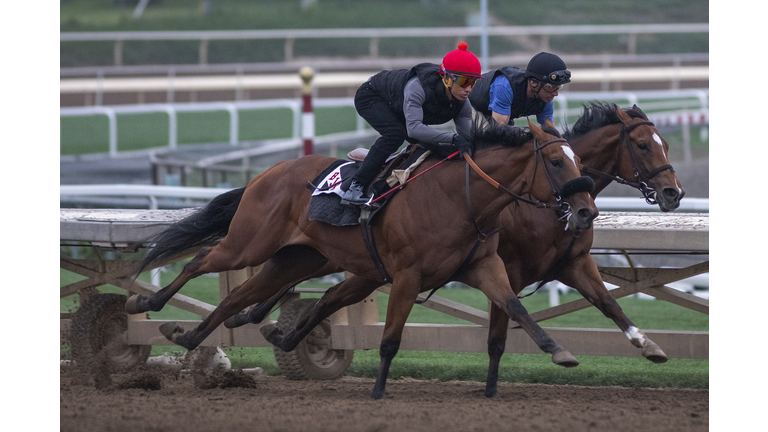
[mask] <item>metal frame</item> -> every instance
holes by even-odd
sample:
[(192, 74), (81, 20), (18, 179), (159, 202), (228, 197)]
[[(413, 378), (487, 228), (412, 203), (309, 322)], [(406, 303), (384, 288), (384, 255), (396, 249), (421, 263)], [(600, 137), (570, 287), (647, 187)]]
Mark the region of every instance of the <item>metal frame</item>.
[[(595, 220), (594, 249), (614, 250), (628, 257), (634, 252), (649, 253), (687, 253), (709, 255), (709, 215), (701, 213), (673, 214), (605, 212)], [(189, 214), (194, 209), (174, 210), (96, 210), (60, 209), (60, 240), (63, 245), (81, 241), (102, 250), (139, 250), (141, 240)], [(406, 324), (401, 350), (486, 352), (488, 313), (438, 296), (434, 295), (423, 305), (474, 323), (469, 325)], [(709, 301), (663, 285), (709, 271), (708, 256), (706, 261), (683, 268), (666, 268), (608, 267), (600, 269), (605, 281), (620, 286), (609, 292), (617, 298), (640, 292), (705, 314), (709, 314)], [(161, 288), (132, 278), (130, 262), (115, 260), (86, 260), (61, 256), (60, 268), (85, 276), (86, 280), (61, 287), (61, 297), (87, 293), (98, 286), (110, 283), (131, 293), (153, 294)], [(332, 348), (337, 349), (378, 349), (384, 327), (378, 316), (377, 293), (362, 302), (339, 311), (332, 318)], [(551, 336), (575, 355), (641, 356), (639, 350), (631, 345), (619, 329), (546, 328)], [(644, 330), (672, 358), (709, 359), (709, 332)], [(269, 347), (255, 324), (230, 330), (221, 326), (203, 342), (203, 346)], [(127, 337), (129, 344), (172, 345), (156, 330), (165, 320), (149, 320), (131, 315)], [(506, 353), (541, 353), (531, 339), (512, 322)], [(581, 299), (531, 314), (538, 322), (589, 307), (587, 300)], [(177, 293), (168, 304), (205, 317), (216, 307)], [(249, 277), (255, 269), (220, 273), (219, 281), (221, 298)], [(175, 321), (190, 331), (199, 324), (200, 320)], [(62, 314), (61, 326), (64, 331), (69, 325), (69, 314)], [(385, 285), (378, 290), (388, 294), (389, 286)]]

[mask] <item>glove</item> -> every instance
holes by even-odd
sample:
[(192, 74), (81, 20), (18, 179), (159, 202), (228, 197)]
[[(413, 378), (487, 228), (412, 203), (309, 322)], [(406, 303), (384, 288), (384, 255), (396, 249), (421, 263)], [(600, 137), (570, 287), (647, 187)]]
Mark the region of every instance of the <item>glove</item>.
[(460, 150), (462, 154), (466, 154), (471, 157), (474, 152), (474, 148), (473, 144), (459, 134), (453, 134), (452, 144)]

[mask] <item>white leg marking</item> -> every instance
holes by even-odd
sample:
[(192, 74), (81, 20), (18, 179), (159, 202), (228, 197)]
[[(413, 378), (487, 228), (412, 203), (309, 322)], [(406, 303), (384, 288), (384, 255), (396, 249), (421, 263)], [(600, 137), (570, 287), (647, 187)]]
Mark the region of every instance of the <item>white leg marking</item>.
[(636, 340), (642, 344), (644, 345), (645, 341), (646, 340), (644, 335), (637, 327), (633, 326), (631, 326), (625, 333), (627, 337), (631, 340)]

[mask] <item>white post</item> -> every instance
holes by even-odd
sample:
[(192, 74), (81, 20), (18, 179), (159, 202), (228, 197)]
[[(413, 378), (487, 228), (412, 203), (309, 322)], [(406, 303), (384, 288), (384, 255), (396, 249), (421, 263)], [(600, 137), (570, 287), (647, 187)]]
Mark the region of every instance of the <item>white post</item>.
[(134, 9), (133, 18), (135, 19), (139, 19), (143, 13), (144, 10), (149, 1), (150, 0), (140, 0), (135, 10)]
[(227, 109), (230, 115), (230, 144), (235, 147), (239, 142), (239, 123), (238, 112), (237, 107), (233, 104), (227, 104)]
[(488, 19), (488, 11), (487, 0), (481, 0), (481, 9), (480, 13), (481, 17), (481, 69), (484, 73), (489, 70), (488, 57), (489, 56), (488, 27), (489, 22)]
[(559, 294), (556, 281), (552, 281), (547, 284), (547, 286), (549, 293), (549, 303), (550, 307), (554, 307), (559, 305)]

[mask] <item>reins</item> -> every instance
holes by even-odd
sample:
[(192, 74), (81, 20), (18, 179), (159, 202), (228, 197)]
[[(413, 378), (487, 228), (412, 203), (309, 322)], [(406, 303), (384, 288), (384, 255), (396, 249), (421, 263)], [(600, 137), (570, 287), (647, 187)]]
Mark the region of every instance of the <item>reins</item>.
[[(549, 208), (557, 211), (568, 212), (569, 208), (568, 204), (562, 200), (558, 189), (554, 184), (551, 178), (544, 162), (541, 150), (553, 143), (559, 142), (568, 143), (564, 138), (557, 138), (539, 146), (538, 141), (534, 139), (534, 155), (536, 159), (534, 163), (534, 171), (533, 175), (535, 178), (536, 168), (540, 160), (542, 163), (547, 180), (558, 204), (551, 204), (542, 202), (538, 200), (526, 198), (513, 192), (492, 178), (480, 168), (468, 154), (464, 153), (464, 158), (467, 163), (466, 178), (466, 186), (468, 191), (469, 183), (469, 167), (471, 167), (478, 175), (495, 188), (512, 196), (515, 202), (521, 202), (532, 205), (538, 208)], [(528, 196), (532, 198), (529, 190)], [(468, 195), (468, 203), (469, 201), (469, 193)], [(531, 184), (534, 184), (532, 179)]]
[(598, 175), (616, 182), (625, 185), (638, 189), (643, 195), (647, 203), (653, 205), (658, 203), (655, 198), (655, 191), (648, 186), (647, 182), (660, 173), (668, 169), (674, 172), (673, 167), (669, 164), (661, 166), (649, 172), (640, 174), (640, 166), (637, 155), (632, 146), (630, 135), (631, 131), (640, 126), (644, 125), (655, 126), (653, 122), (647, 121), (643, 121), (632, 125), (628, 127), (622, 123), (622, 127), (619, 138), (619, 144), (615, 166), (615, 170), (618, 171), (620, 166), (621, 156), (623, 147), (627, 148), (631, 163), (635, 171), (634, 176), (640, 181), (636, 182), (629, 182), (620, 177), (613, 175), (585, 166), (582, 167), (581, 171), (588, 174)]
[(408, 183), (429, 171), (446, 161), (454, 158), (461, 153), (457, 151), (437, 162), (423, 171), (413, 176), (408, 178), (403, 184), (393, 187), (370, 202), (370, 204), (376, 203), (376, 202), (393, 193), (397, 190), (402, 189)]

